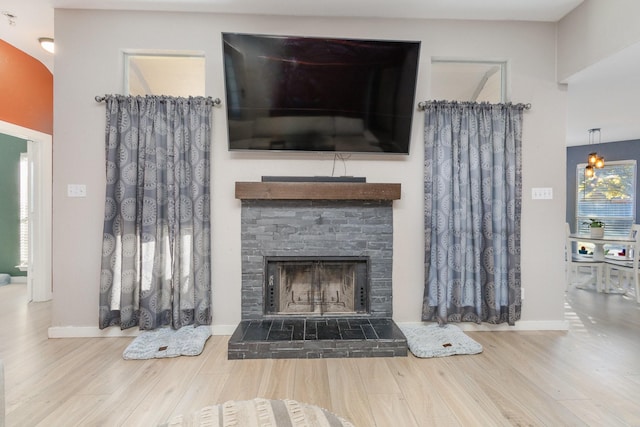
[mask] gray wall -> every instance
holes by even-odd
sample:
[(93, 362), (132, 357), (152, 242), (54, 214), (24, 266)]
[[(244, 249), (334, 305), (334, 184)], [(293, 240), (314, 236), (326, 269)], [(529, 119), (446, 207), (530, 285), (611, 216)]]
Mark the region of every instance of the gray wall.
[[(52, 268), (54, 295), (50, 335), (105, 333), (97, 328), (100, 267), (104, 205), (105, 171), (104, 156), (105, 106), (94, 101), (96, 94), (118, 93), (123, 89), (122, 53), (125, 49), (203, 52), (206, 58), (206, 96), (223, 97), (224, 91), (221, 32), (240, 32), (301, 35), (422, 41), (416, 101), (430, 99), (430, 66), (432, 57), (479, 58), (500, 58), (509, 61), (509, 92), (514, 102), (532, 103), (533, 109), (526, 111), (522, 145), (523, 195), (531, 194), (531, 188), (551, 187), (558, 196), (551, 200), (535, 200), (523, 196), (522, 217), (522, 286), (527, 294), (518, 328), (565, 328), (564, 283), (564, 234), (567, 96), (565, 87), (556, 84), (556, 24), (536, 22), (364, 19), (192, 13), (177, 13), (59, 9), (55, 11), (57, 53), (54, 91), (65, 96), (54, 96), (53, 205)], [(274, 155), (228, 152), (225, 108), (214, 109), (212, 136), (212, 281), (214, 334), (232, 334), (241, 319), (241, 202), (234, 196), (235, 182), (257, 181), (264, 175), (330, 176), (334, 163), (333, 154), (283, 154)], [(394, 201), (393, 318), (395, 322), (420, 322), (424, 289), (424, 154), (424, 114), (415, 108), (410, 156), (354, 155), (343, 164), (336, 164), (335, 174), (365, 176), (370, 183), (399, 183), (402, 187), (402, 199)], [(86, 184), (86, 198), (66, 197), (67, 184)], [(119, 31), (135, 27), (139, 32)]]
[[(567, 163), (566, 174), (567, 192), (566, 221), (570, 224), (572, 233), (576, 230), (575, 218), (576, 204), (576, 168), (579, 163), (586, 163), (587, 155), (594, 151), (605, 157), (605, 161), (628, 160), (636, 160), (640, 165), (640, 140), (631, 140), (629, 141), (624, 141), (567, 147)], [(640, 204), (636, 198), (636, 218), (635, 222), (638, 223)], [(636, 195), (640, 185), (640, 173), (636, 172)]]

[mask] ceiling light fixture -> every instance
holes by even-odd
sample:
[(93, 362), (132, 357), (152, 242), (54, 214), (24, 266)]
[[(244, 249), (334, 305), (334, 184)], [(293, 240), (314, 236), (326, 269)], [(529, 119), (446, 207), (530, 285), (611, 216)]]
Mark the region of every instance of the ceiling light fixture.
[(54, 52), (54, 39), (52, 38), (42, 37), (38, 39), (38, 40), (42, 48), (46, 51), (53, 54)]
[[(588, 156), (588, 163), (585, 169), (585, 176), (588, 178), (595, 176), (595, 170), (603, 168), (605, 164), (605, 160), (604, 157), (598, 155), (597, 152), (591, 152)], [(600, 128), (593, 128), (588, 130), (589, 134), (589, 146), (593, 143), (595, 139), (595, 134), (597, 131), (598, 137), (598, 144), (602, 143), (601, 142), (601, 137)]]

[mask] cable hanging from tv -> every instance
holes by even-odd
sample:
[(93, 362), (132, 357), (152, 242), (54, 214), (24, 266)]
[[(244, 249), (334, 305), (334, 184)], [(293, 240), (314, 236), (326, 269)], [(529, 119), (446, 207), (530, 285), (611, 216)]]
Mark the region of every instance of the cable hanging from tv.
[[(211, 103), (211, 105), (215, 106), (219, 106), (223, 103), (222, 102), (219, 98), (215, 98), (215, 99), (210, 96), (206, 97), (207, 101)], [(95, 96), (95, 101), (99, 103), (103, 102), (110, 96), (120, 96), (118, 95), (106, 95), (102, 96)], [(162, 101), (164, 97), (163, 96), (149, 95), (150, 96), (154, 96), (159, 97), (162, 103)]]
[[(451, 105), (458, 104), (462, 105), (466, 104), (470, 105), (475, 104), (479, 105), (484, 104), (490, 104), (488, 103), (467, 102), (447, 101), (422, 101), (417, 104), (418, 110), (423, 111), (425, 110), (428, 104), (433, 103), (439, 103), (445, 105)], [(527, 104), (521, 103), (516, 104), (510, 103), (502, 103), (496, 105), (512, 106), (526, 110), (528, 110), (532, 107), (530, 103), (525, 103)]]

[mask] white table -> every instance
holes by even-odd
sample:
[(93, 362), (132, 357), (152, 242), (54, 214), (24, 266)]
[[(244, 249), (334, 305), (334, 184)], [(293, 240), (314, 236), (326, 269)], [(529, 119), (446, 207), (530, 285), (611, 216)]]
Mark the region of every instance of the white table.
[[(602, 238), (596, 238), (592, 237), (588, 234), (569, 234), (569, 240), (577, 242), (588, 242), (594, 244), (593, 256), (593, 260), (604, 262), (605, 258), (604, 245), (609, 244), (627, 247), (630, 248), (634, 247), (636, 242), (635, 239), (629, 237), (605, 236)], [(609, 289), (602, 282), (604, 278), (602, 277), (596, 277), (595, 280), (596, 289), (603, 290), (608, 293), (619, 293)], [(618, 257), (617, 259), (626, 259)], [(626, 256), (630, 253), (627, 251)]]
[(611, 244), (623, 246), (635, 246), (635, 239), (628, 237), (609, 237), (605, 236), (602, 238), (594, 238), (587, 234), (570, 234), (569, 239), (573, 241), (588, 242), (594, 244), (593, 259), (595, 261), (604, 261), (605, 257), (604, 248), (604, 244)]

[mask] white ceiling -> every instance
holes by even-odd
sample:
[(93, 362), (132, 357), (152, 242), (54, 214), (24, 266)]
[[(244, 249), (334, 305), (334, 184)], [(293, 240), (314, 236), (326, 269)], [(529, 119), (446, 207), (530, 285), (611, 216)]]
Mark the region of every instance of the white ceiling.
[[(0, 12), (15, 15), (14, 25), (10, 25), (8, 17), (0, 15), (0, 38), (37, 59), (53, 72), (53, 55), (44, 52), (38, 45), (38, 37), (54, 37), (54, 8), (147, 10), (266, 14), (271, 15), (409, 18), (442, 19), (509, 20), (556, 22), (580, 4), (584, 0), (3, 0), (0, 6)], [(640, 74), (640, 44), (624, 51), (571, 77), (569, 81), (570, 89), (567, 140), (567, 145), (587, 144), (588, 128), (601, 127), (602, 142), (615, 141), (640, 138), (640, 102), (640, 85), (637, 81)]]

